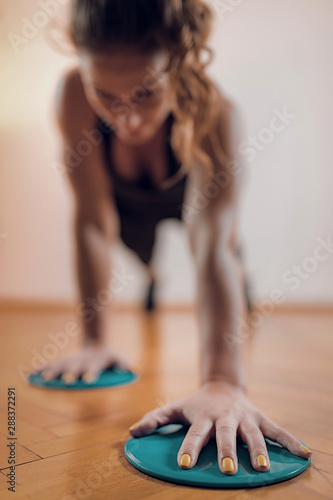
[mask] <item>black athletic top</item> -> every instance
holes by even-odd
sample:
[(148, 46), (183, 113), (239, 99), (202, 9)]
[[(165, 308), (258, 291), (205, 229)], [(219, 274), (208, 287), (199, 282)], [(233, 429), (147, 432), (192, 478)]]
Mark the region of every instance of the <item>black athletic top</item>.
[(148, 264), (151, 258), (155, 239), (155, 232), (157, 224), (163, 219), (172, 218), (182, 220), (182, 207), (187, 180), (187, 174), (183, 174), (182, 166), (174, 156), (170, 142), (171, 129), (174, 118), (172, 112), (169, 116), (168, 150), (169, 158), (169, 174), (168, 179), (178, 175), (179, 179), (169, 187), (164, 188), (157, 187), (152, 184), (148, 175), (143, 175), (139, 182), (133, 183), (122, 178), (115, 170), (110, 157), (110, 140), (113, 130), (101, 119), (98, 124), (98, 129), (103, 137), (105, 164), (112, 179), (114, 197), (120, 220), (121, 230), (121, 238), (128, 247), (135, 251), (144, 263)]

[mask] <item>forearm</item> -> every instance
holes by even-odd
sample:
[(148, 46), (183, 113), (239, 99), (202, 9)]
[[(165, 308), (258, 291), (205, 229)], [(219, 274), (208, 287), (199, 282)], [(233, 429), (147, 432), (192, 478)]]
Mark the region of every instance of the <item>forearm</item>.
[[(84, 343), (104, 343), (107, 338), (107, 305), (105, 302), (105, 296), (111, 295), (111, 291), (109, 291), (111, 266), (110, 257), (110, 243), (106, 235), (96, 225), (76, 220), (75, 225), (76, 247), (76, 264), (77, 278), (81, 300), (79, 307), (80, 314), (82, 318), (84, 335)], [(101, 293), (107, 289), (109, 293)]]
[(212, 380), (224, 379), (246, 388), (247, 386), (244, 365), (242, 357), (242, 342), (240, 326), (245, 318), (245, 309), (243, 275), (240, 260), (227, 246), (222, 251), (211, 253), (204, 263), (198, 266), (198, 292), (197, 296), (200, 339), (200, 357), (201, 379), (202, 384)]

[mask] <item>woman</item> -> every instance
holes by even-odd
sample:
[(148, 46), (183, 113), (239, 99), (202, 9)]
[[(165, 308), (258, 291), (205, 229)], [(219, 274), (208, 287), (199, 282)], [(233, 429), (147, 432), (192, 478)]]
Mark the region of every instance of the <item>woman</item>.
[[(267, 418), (249, 402), (237, 323), (245, 314), (244, 280), (236, 243), (236, 217), (243, 175), (237, 155), (239, 140), (239, 121), (237, 109), (219, 90), (204, 71), (210, 60), (203, 63), (202, 56), (205, 52), (212, 55), (206, 46), (212, 23), (212, 12), (201, 0), (73, 0), (69, 33), (78, 55), (78, 67), (64, 76), (59, 85), (57, 97), (57, 117), (63, 140), (65, 163), (76, 201), (75, 229), (76, 233), (78, 278), (83, 304), (87, 297), (98, 297), (99, 291), (107, 289), (110, 279), (109, 248), (119, 235), (127, 245), (135, 250), (145, 264), (149, 265), (156, 224), (165, 217), (181, 218), (187, 227), (198, 283), (197, 297), (201, 350), (201, 387), (195, 394), (147, 413), (130, 431), (136, 437), (152, 433), (157, 427), (172, 423), (191, 425), (177, 456), (179, 467), (190, 468), (194, 466), (203, 447), (211, 437), (217, 441), (219, 467), (224, 474), (237, 474), (236, 438), (238, 433), (248, 447), (253, 468), (265, 472), (270, 466), (264, 436), (276, 441), (296, 455), (306, 458), (311, 454), (296, 438)], [(84, 322), (84, 347), (74, 356), (48, 366), (48, 378), (64, 373), (64, 379), (73, 380), (83, 373), (83, 379), (89, 381), (107, 367), (115, 363), (127, 366), (127, 362), (107, 349), (105, 309), (96, 306), (96, 314)], [(83, 151), (88, 137), (95, 146)], [(78, 165), (73, 162), (73, 152), (81, 158)]]

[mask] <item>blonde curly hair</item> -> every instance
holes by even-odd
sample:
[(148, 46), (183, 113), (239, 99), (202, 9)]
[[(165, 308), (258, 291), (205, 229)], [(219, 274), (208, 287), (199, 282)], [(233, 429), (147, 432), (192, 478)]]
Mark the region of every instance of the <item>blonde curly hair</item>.
[[(131, 48), (147, 53), (166, 48), (170, 55), (169, 64), (166, 70), (170, 73), (172, 111), (175, 117), (171, 135), (171, 144), (177, 157), (187, 171), (195, 161), (201, 162), (207, 169), (207, 173), (212, 171), (212, 161), (202, 148), (202, 141), (217, 118), (215, 85), (205, 72), (206, 68), (212, 61), (214, 54), (207, 42), (212, 30), (213, 16), (211, 8), (201, 0), (72, 0), (68, 32), (70, 41), (76, 48), (96, 51), (113, 46)], [(208, 60), (204, 63), (201, 59), (203, 51), (209, 54)]]

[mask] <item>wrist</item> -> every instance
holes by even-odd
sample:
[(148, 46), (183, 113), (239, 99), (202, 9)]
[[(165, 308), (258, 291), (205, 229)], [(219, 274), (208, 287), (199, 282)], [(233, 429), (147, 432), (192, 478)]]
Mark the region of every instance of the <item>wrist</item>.
[(210, 363), (203, 363), (201, 371), (201, 383), (203, 384), (211, 381), (220, 380), (227, 382), (232, 385), (246, 389), (247, 389), (247, 384), (245, 371), (244, 366), (240, 359), (232, 359), (228, 358), (221, 361), (212, 363), (212, 361), (210, 358)]
[(241, 366), (238, 365), (236, 369), (229, 367), (230, 369), (214, 369), (203, 371), (201, 375), (201, 385), (205, 385), (211, 383), (223, 382), (233, 386), (242, 390), (247, 393), (248, 388), (245, 373)]
[(108, 342), (106, 336), (107, 335), (93, 335), (85, 333), (83, 337), (82, 342), (84, 348), (88, 347), (99, 348), (104, 348), (108, 346)]
[(230, 377), (218, 376), (219, 377), (214, 377), (204, 380), (200, 383), (202, 388), (211, 387), (221, 387), (226, 386), (231, 387), (242, 392), (246, 395), (248, 394), (248, 387), (246, 382), (244, 381), (236, 381)]
[(241, 350), (232, 354), (226, 350), (221, 351), (223, 352), (212, 351), (210, 350), (203, 353), (201, 359), (201, 382), (202, 384), (210, 381), (221, 380), (229, 383), (230, 384), (247, 390), (247, 386), (246, 373), (244, 361)]

